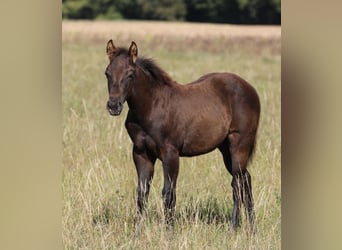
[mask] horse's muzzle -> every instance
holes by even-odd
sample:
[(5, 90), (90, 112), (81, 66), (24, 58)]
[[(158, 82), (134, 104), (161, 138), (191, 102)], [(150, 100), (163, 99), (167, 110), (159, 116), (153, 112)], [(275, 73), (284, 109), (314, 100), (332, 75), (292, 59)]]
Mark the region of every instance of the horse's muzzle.
[(107, 106), (106, 104), (107, 111), (108, 111), (110, 115), (115, 116), (116, 116), (120, 115), (123, 108), (122, 102), (119, 101), (113, 102), (109, 100), (108, 102), (107, 100)]

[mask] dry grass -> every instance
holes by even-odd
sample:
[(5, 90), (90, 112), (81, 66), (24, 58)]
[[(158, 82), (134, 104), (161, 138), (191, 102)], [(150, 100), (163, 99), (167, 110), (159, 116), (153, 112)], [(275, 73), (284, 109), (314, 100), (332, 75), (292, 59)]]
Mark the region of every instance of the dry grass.
[[(280, 27), (249, 27), (225, 25), (149, 22), (63, 22), (63, 167), (63, 243), (65, 249), (280, 249), (281, 195), (280, 180)], [(161, 192), (162, 184), (162, 169), (159, 161), (156, 166), (150, 197), (148, 218), (142, 225), (138, 236), (133, 222), (136, 211), (135, 193), (136, 183), (136, 173), (131, 156), (132, 145), (123, 125), (127, 107), (119, 118), (110, 117), (105, 110), (107, 94), (104, 70), (107, 62), (104, 51), (106, 42), (112, 37), (117, 45), (129, 46), (131, 40), (138, 41), (139, 53), (152, 57), (178, 82), (188, 82), (197, 78), (202, 74), (213, 71), (228, 71), (237, 73), (254, 85), (260, 95), (262, 111), (257, 148), (254, 158), (249, 167), (252, 176), (258, 232), (250, 237), (246, 232), (244, 217), (242, 228), (235, 235), (230, 229), (229, 215), (232, 210), (231, 178), (225, 169), (220, 154), (216, 151), (203, 156), (181, 159), (176, 212), (177, 216), (176, 226), (173, 232), (167, 231), (163, 224)]]
[(202, 50), (208, 52), (220, 52), (224, 47), (224, 51), (230, 48), (234, 50), (243, 46), (244, 50), (261, 53), (260, 49), (268, 49), (274, 54), (280, 54), (280, 43), (281, 31), (280, 26), (247, 26), (223, 24), (187, 23), (182, 22), (130, 21), (99, 21), (95, 22), (83, 21), (64, 21), (62, 27), (62, 39), (63, 43), (100, 44), (112, 37), (118, 44), (123, 44), (129, 41), (134, 40), (139, 43), (143, 43), (155, 48), (162, 48), (170, 50), (188, 49), (195, 50)]
[[(259, 26), (255, 25), (251, 26), (245, 25), (217, 24), (199, 23), (173, 22), (151, 21), (98, 21), (94, 22), (90, 21), (63, 21), (63, 34), (77, 33), (89, 36), (98, 36), (110, 33), (111, 34), (133, 35), (142, 36), (146, 35), (155, 36), (167, 36), (176, 37), (199, 38), (211, 37), (213, 40), (221, 37), (238, 38), (250, 36), (252, 37), (265, 38), (280, 38), (281, 30), (279, 26)], [(69, 37), (63, 36), (63, 41)]]

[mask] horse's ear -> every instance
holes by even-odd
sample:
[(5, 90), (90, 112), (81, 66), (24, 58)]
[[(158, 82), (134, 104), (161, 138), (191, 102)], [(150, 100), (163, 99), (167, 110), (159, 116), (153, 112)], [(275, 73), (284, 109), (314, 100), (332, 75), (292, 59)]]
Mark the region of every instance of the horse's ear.
[(133, 40), (129, 48), (129, 54), (131, 57), (133, 63), (135, 63), (138, 55), (138, 49), (136, 44)]
[(112, 39), (107, 42), (106, 52), (108, 56), (109, 60), (112, 60), (114, 54), (116, 49), (112, 40)]

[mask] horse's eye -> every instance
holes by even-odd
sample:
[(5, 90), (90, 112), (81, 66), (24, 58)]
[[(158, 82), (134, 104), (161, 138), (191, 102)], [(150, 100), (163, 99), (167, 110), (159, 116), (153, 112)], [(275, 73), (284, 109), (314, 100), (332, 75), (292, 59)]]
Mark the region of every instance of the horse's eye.
[(129, 73), (127, 76), (128, 81), (129, 80), (132, 80), (133, 78), (133, 73)]

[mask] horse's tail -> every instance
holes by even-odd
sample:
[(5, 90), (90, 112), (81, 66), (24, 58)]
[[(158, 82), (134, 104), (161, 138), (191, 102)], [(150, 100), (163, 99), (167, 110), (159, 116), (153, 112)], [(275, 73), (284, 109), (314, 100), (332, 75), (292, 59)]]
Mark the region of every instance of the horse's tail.
[(254, 140), (254, 141), (250, 149), (249, 154), (249, 158), (250, 162), (252, 160), (255, 153), (257, 141), (257, 135), (256, 133)]
[(256, 149), (257, 143), (258, 131), (260, 119), (260, 106), (259, 104), (259, 109), (258, 113), (257, 124), (255, 131), (255, 133), (254, 140), (249, 152), (249, 160), (253, 160), (253, 157)]
[(252, 160), (254, 155), (257, 144), (258, 130), (260, 122), (260, 101), (258, 96), (254, 88), (253, 88), (255, 92), (257, 100), (256, 104), (257, 104), (255, 108), (256, 108), (257, 118), (257, 122), (255, 132), (254, 141), (250, 149), (249, 155), (249, 159)]

